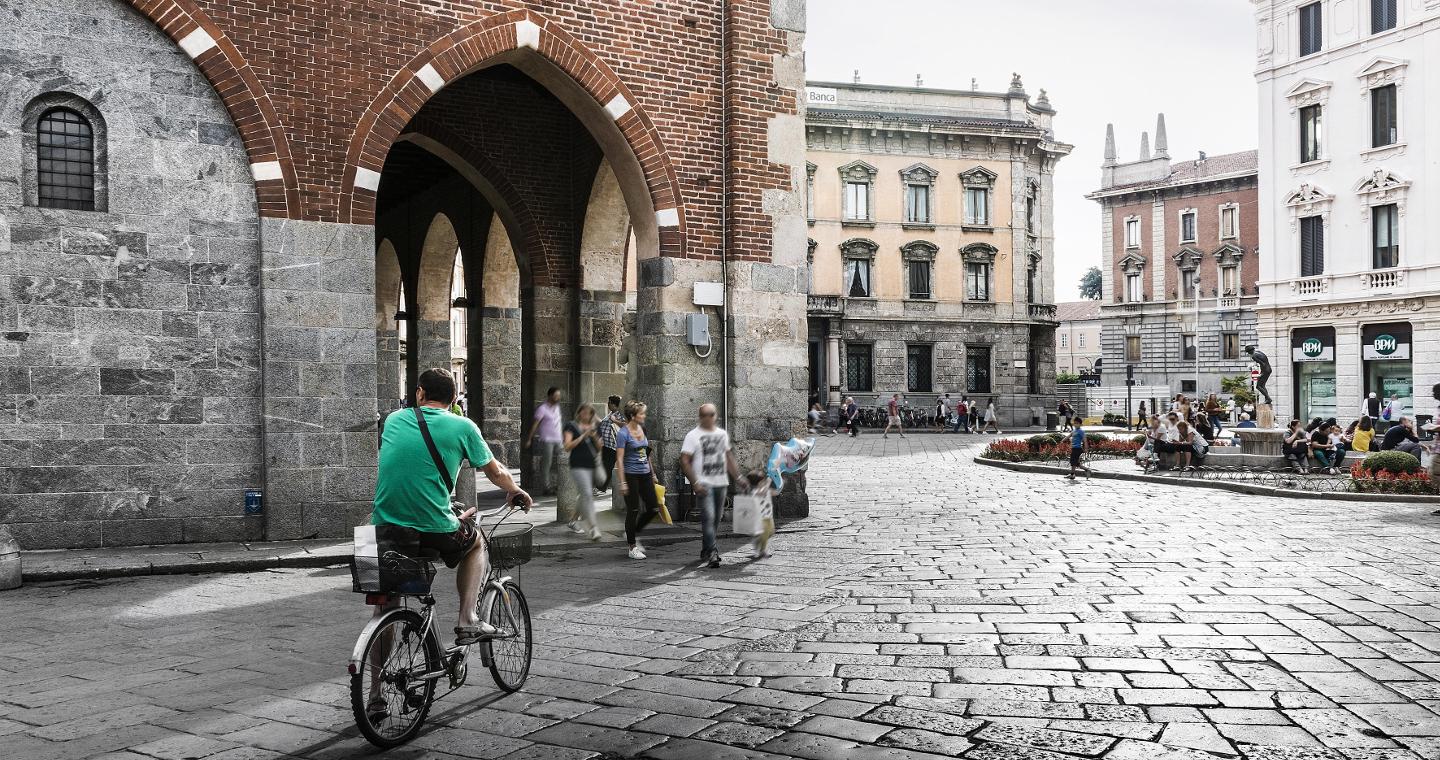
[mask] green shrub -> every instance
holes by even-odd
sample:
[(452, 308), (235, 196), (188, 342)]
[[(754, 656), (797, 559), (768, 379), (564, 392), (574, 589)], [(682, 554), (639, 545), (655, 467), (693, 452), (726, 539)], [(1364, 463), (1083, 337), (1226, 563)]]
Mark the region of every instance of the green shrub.
[(1113, 426), (1124, 427), (1128, 426), (1128, 422), (1125, 416), (1106, 412), (1102, 418), (1102, 424), (1106, 426)]
[(1147, 436), (1143, 434), (1137, 435), (1132, 438), (1132, 442), (1138, 444), (1142, 446), (1147, 442)]
[(1361, 469), (1366, 472), (1373, 473), (1384, 471), (1395, 473), (1412, 473), (1420, 471), (1420, 462), (1415, 456), (1401, 451), (1384, 451), (1370, 454), (1361, 462)]
[(1075, 384), (1081, 382), (1080, 375), (1076, 373), (1064, 372), (1057, 372), (1056, 377), (1056, 384)]
[(1044, 446), (1052, 446), (1060, 443), (1067, 439), (1064, 434), (1056, 432), (1033, 435), (1027, 440), (1028, 443), (1035, 447)]
[(1086, 433), (1085, 436), (1086, 442), (1093, 445), (1105, 442), (1109, 440), (1109, 437), (1103, 434), (1097, 433)]

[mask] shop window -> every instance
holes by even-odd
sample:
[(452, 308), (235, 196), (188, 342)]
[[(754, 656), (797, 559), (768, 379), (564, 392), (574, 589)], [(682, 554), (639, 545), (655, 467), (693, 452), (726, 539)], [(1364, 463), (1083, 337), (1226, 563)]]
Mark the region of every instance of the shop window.
[(1306, 106), (1300, 109), (1300, 163), (1306, 163), (1320, 160), (1322, 156), (1322, 144), (1323, 134), (1322, 109), (1319, 104)]
[(1229, 360), (1239, 360), (1241, 348), (1239, 334), (1234, 332), (1222, 333), (1222, 359)]
[(927, 344), (913, 344), (907, 346), (907, 391), (928, 393), (932, 391), (932, 346)]
[(966, 348), (966, 388), (968, 393), (991, 393), (991, 351), (990, 347), (971, 346)]
[(1302, 277), (1311, 277), (1320, 276), (1324, 271), (1324, 234), (1323, 219), (1318, 216), (1300, 218), (1300, 268)]
[(1372, 266), (1377, 269), (1391, 268), (1399, 265), (1399, 216), (1396, 204), (1388, 204), (1373, 207), (1371, 211), (1372, 221)]
[(869, 392), (873, 391), (872, 366), (872, 347), (867, 344), (846, 344), (846, 386), (848, 391), (855, 392)]
[(1140, 336), (1126, 336), (1125, 341), (1125, 362), (1132, 364), (1140, 362), (1142, 358), (1141, 345), (1141, 340)]
[(1377, 148), (1398, 143), (1398, 117), (1397, 88), (1394, 84), (1372, 89), (1370, 94), (1372, 125), (1372, 146)]

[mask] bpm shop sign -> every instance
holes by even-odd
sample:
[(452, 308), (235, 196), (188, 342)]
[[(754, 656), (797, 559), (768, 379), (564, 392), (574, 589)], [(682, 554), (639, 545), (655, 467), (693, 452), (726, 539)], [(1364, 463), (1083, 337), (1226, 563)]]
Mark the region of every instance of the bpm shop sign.
[(1292, 349), (1293, 361), (1300, 362), (1334, 361), (1334, 346), (1327, 346), (1318, 338), (1312, 337), (1304, 340), (1299, 346)]
[(806, 87), (807, 104), (813, 106), (835, 106), (839, 100), (836, 88), (824, 88)]
[(1374, 337), (1371, 341), (1363, 346), (1363, 359), (1368, 361), (1379, 360), (1408, 360), (1410, 356), (1410, 345), (1387, 333), (1383, 333)]

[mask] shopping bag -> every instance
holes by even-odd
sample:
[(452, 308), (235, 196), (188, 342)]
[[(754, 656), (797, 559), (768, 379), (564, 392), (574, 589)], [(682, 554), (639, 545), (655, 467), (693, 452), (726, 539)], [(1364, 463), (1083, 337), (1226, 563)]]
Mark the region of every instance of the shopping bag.
[(659, 511), (658, 514), (658, 519), (665, 524), (669, 525), (673, 525), (673, 520), (670, 514), (665, 500), (666, 490), (663, 485), (656, 483), (655, 485), (656, 497)]
[(380, 588), (380, 567), (375, 525), (363, 525), (354, 527), (354, 547), (352, 561), (352, 589), (357, 592), (378, 592)]
[(738, 494), (733, 498), (732, 520), (732, 529), (735, 534), (756, 536), (764, 532), (766, 520), (773, 520), (773, 505), (769, 493), (761, 494)]

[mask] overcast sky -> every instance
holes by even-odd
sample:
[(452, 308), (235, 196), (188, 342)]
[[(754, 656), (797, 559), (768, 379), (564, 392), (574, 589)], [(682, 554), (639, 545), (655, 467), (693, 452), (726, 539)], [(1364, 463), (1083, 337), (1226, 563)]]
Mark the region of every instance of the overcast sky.
[(1253, 4), (1246, 0), (809, 0), (806, 58), (808, 79), (847, 82), (858, 67), (863, 83), (913, 86), (919, 73), (927, 87), (969, 89), (972, 76), (982, 91), (1004, 91), (1013, 72), (1019, 72), (1033, 100), (1044, 87), (1056, 111), (1056, 139), (1075, 145), (1074, 151), (1059, 163), (1056, 172), (1056, 301), (1076, 301), (1079, 276), (1100, 260), (1099, 205), (1082, 196), (1098, 187), (1106, 123), (1114, 122), (1120, 161), (1137, 159), (1142, 130), (1153, 133), (1157, 112), (1165, 112), (1172, 159), (1193, 158), (1200, 149), (1213, 155), (1258, 147)]

